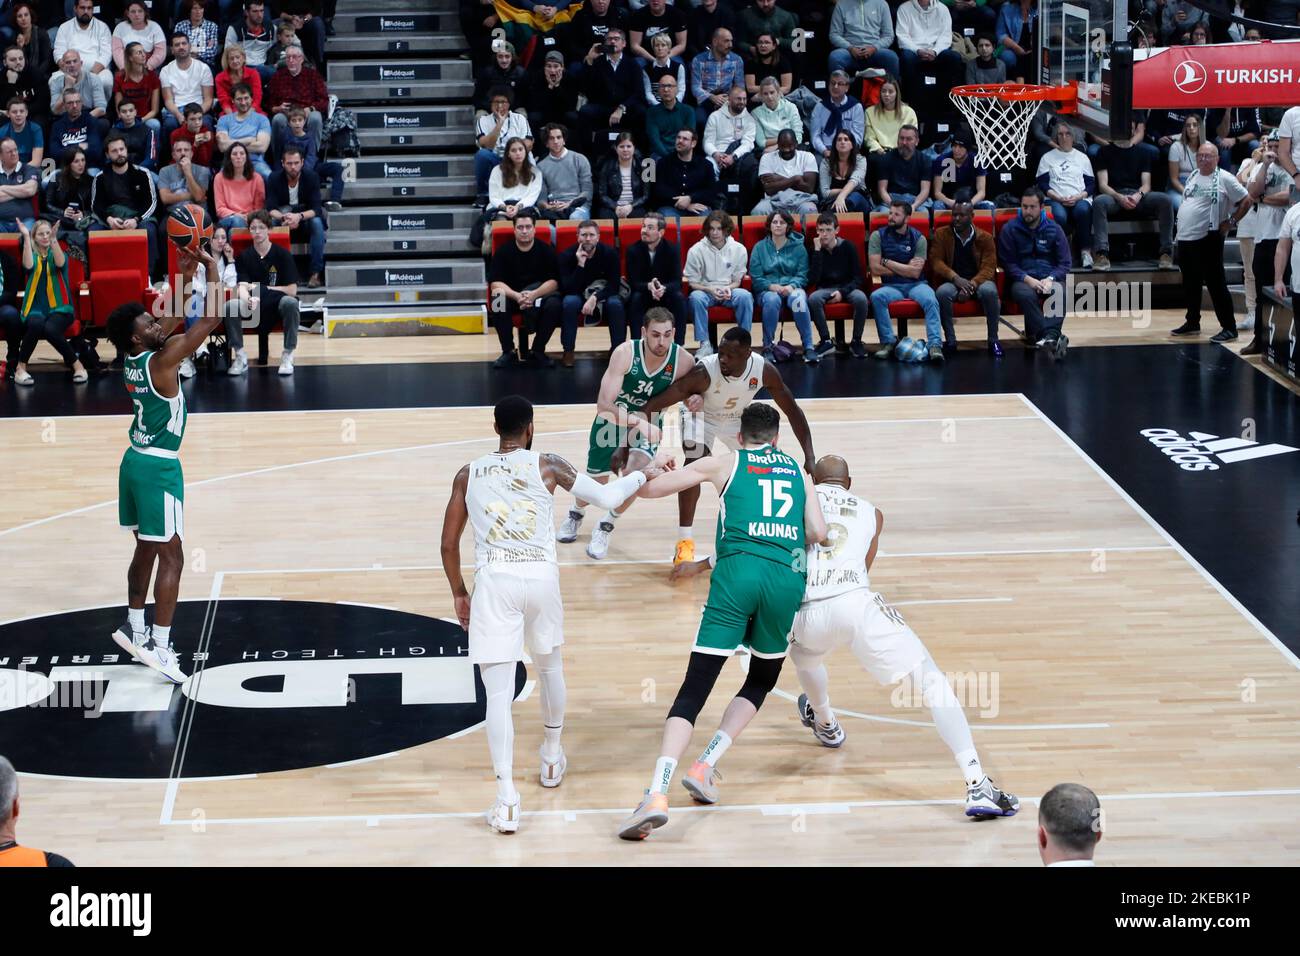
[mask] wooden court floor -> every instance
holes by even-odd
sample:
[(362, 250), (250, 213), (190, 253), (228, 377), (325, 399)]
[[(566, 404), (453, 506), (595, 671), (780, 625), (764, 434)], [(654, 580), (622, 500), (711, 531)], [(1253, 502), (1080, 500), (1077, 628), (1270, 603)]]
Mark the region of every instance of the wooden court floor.
[[(560, 546), (566, 618), (568, 776), (559, 790), (543, 791), (535, 780), (541, 721), (530, 683), (515, 708), (517, 777), (526, 817), (517, 836), (495, 835), (480, 818), (495, 792), (482, 728), (366, 762), (222, 780), (113, 781), (24, 776), (20, 839), (88, 865), (457, 864), (706, 864), (1037, 865), (1034, 799), (1061, 780), (1082, 782), (1101, 794), (1107, 831), (1097, 858), (1102, 864), (1291, 864), (1300, 848), (1300, 668), (1035, 409), (1016, 395), (805, 401), (818, 451), (847, 458), (859, 493), (885, 511), (886, 527), (872, 585), (902, 610), (942, 668), (969, 679), (964, 701), (985, 768), (1025, 803), (1018, 817), (977, 823), (962, 816), (962, 779), (924, 712), (875, 684), (845, 651), (829, 660), (832, 696), (849, 738), (839, 752), (818, 747), (794, 716), (797, 679), (791, 667), (751, 727), (723, 760), (722, 804), (698, 810), (675, 783), (670, 824), (642, 845), (621, 844), (612, 833), (651, 775), (662, 723), (683, 672), (708, 581), (667, 581), (677, 521), (673, 501), (639, 501), (618, 525), (606, 562), (591, 562), (583, 552), (594, 510), (577, 544)], [(445, 619), (454, 613), (437, 554), (441, 518), (451, 478), (462, 463), (493, 448), (490, 409), (200, 415), (189, 422), (183, 455), (187, 481), (185, 600), (269, 598), (372, 604)], [(0, 421), (10, 474), (23, 476), (0, 519), (0, 621), (122, 602), (131, 540), (116, 527), (116, 471), (127, 429), (125, 417)], [(540, 407), (535, 446), (583, 462), (591, 406)], [(739, 662), (731, 662), (691, 744), (700, 749), (741, 679)], [(695, 525), (702, 553), (710, 551), (717, 496), (706, 490)], [(193, 647), (197, 634), (175, 633), (177, 648)]]

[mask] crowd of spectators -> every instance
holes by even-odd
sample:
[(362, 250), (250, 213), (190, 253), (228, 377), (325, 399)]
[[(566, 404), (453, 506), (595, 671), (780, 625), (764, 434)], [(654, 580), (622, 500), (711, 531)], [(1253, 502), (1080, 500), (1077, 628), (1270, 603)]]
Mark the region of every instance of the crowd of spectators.
[[(323, 286), (327, 212), (342, 209), (343, 167), (321, 155), (321, 135), (330, 100), (324, 77), (325, 39), (335, 3), (316, 0), (182, 0), (178, 3), (71, 1), (8, 6), (0, 40), (7, 43), (0, 78), (0, 105), (7, 121), (0, 128), (0, 232), (30, 230), (39, 219), (56, 226), (69, 254), (86, 262), (86, 233), (101, 229), (141, 229), (147, 233), (150, 277), (160, 283), (168, 265), (161, 239), (169, 210), (180, 203), (199, 203), (224, 230), (247, 227), (260, 210), (274, 226), (289, 226), (292, 241), (308, 245), (307, 288)], [(64, 353), (59, 336), (71, 320), (71, 310), (55, 308), (42, 324), (28, 321), (25, 302), (17, 323), (5, 323), (8, 353), (1, 367), (24, 385), (32, 380), (25, 367), (29, 343), (44, 337)], [(70, 361), (77, 382), (84, 376), (80, 364)], [(16, 282), (5, 288), (13, 300)]]
[[(1221, 328), (1216, 341), (1230, 341), (1238, 335), (1221, 261), (1223, 237), (1237, 226), (1247, 271), (1248, 309), (1239, 328), (1252, 329), (1259, 287), (1274, 285), (1274, 253), (1295, 192), (1289, 179), (1300, 156), (1300, 108), (1280, 115), (1252, 108), (1135, 112), (1129, 136), (1113, 139), (1086, 133), (1048, 101), (1034, 119), (1026, 145), (1027, 167), (999, 169), (980, 166), (975, 139), (947, 95), (954, 84), (1035, 81), (1038, 76), (1038, 3), (1023, 0), (588, 0), (574, 16), (562, 0), (533, 10), (528, 27), (500, 22), (486, 4), (466, 2), (461, 15), (476, 64), (476, 205), (484, 211), (469, 240), (489, 253), (489, 223), (527, 213), (546, 221), (642, 217), (655, 210), (668, 219), (725, 212), (730, 219), (784, 213), (792, 232), (805, 213), (889, 213), (892, 222), (871, 234), (875, 305), (882, 358), (894, 342), (885, 299), (910, 297), (926, 315), (928, 356), (937, 362), (952, 343), (950, 301), (975, 297), (992, 308), (989, 284), (975, 273), (1001, 269), (1010, 280), (1005, 295), (1025, 312), (1030, 340), (1063, 357), (1067, 340), (1051, 292), (1072, 269), (1107, 271), (1130, 251), (1111, 242), (1115, 220), (1148, 220), (1158, 269), (1182, 268), (1189, 310), (1176, 335), (1200, 332), (1200, 288), (1209, 287)], [(973, 210), (1018, 207), (1023, 215), (999, 234), (992, 260), (971, 271), (969, 241), (958, 241), (953, 252), (965, 271), (952, 283), (916, 250), (905, 230), (891, 239), (895, 214), (951, 213), (965, 204)], [(790, 281), (760, 282), (751, 262), (739, 266), (753, 284), (755, 300), (723, 291), (721, 251), (709, 281), (697, 288), (687, 274), (692, 308), (725, 306), (741, 324), (782, 311), (793, 313), (808, 356), (814, 310)], [(1215, 22), (1196, 7), (1176, 0), (1145, 0), (1132, 35), (1142, 45), (1188, 44), (1258, 38), (1258, 31)], [(989, 348), (1000, 355), (995, 317), (989, 313)], [(636, 309), (627, 309), (627, 324), (637, 335)], [(677, 251), (684, 269), (695, 249)], [(1263, 195), (1246, 195), (1257, 180)]]

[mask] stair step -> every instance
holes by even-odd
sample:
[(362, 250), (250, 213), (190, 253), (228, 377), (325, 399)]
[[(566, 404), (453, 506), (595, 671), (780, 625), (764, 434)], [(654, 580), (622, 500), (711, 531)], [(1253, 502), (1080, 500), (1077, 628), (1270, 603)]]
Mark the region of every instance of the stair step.
[(473, 176), (473, 157), (465, 154), (459, 155), (451, 154), (437, 157), (369, 155), (356, 160), (356, 182), (409, 179), (437, 179)]
[(417, 177), (396, 179), (361, 179), (347, 186), (346, 198), (350, 201), (376, 201), (404, 197), (409, 198), (458, 200), (463, 204), (469, 204), (474, 198), (475, 183), (472, 175), (442, 178)]
[(391, 60), (359, 59), (346, 61), (330, 62), (328, 66), (328, 82), (332, 90), (336, 83), (367, 82), (379, 86), (407, 85), (449, 81), (473, 81), (472, 64), (468, 60), (450, 59), (427, 61), (395, 62)]
[(474, 83), (470, 80), (430, 82), (417, 80), (407, 81), (394, 79), (381, 81), (375, 80), (369, 81), (363, 80), (340, 82), (329, 81), (329, 91), (345, 103), (423, 103), (446, 102), (461, 104), (470, 99), (474, 90)]
[(341, 212), (329, 214), (330, 237), (337, 232), (363, 232), (373, 235), (392, 232), (394, 240), (407, 232), (449, 231), (464, 236), (481, 213), (467, 206), (421, 206), (388, 207), (376, 210), (348, 206)]
[(407, 131), (358, 129), (358, 138), (364, 154), (405, 149), (435, 150), (462, 149), (472, 146), (472, 130), (469, 126), (462, 128), (451, 128), (436, 130), (421, 130)]
[(413, 34), (458, 31), (460, 27), (458, 14), (452, 11), (430, 12), (427, 5), (421, 10), (388, 10), (386, 4), (380, 3), (380, 9), (361, 12), (338, 13), (333, 20), (333, 25), (338, 37), (352, 37), (370, 35), (381, 35), (387, 37), (404, 38)]
[[(472, 252), (467, 243), (468, 229), (424, 230), (405, 229), (382, 232), (374, 230), (343, 231), (334, 226), (328, 233), (328, 249), (331, 261), (337, 263), (339, 256), (365, 256), (377, 261), (389, 253), (403, 256), (421, 254), (445, 254), (452, 253), (463, 256)], [(408, 218), (392, 213), (375, 217), (381, 220)], [(390, 261), (400, 266), (404, 260), (395, 257)]]
[(486, 284), (484, 263), (481, 258), (463, 259), (406, 259), (383, 263), (351, 262), (332, 262), (327, 265), (328, 283), (332, 291), (339, 287), (404, 288), (414, 286), (478, 285), (482, 289)]
[(359, 136), (368, 131), (379, 131), (399, 133), (434, 130), (454, 130), (460, 135), (468, 137), (465, 142), (472, 142), (474, 111), (470, 105), (461, 104), (434, 106), (398, 105), (384, 106), (362, 105), (351, 107), (357, 121)]
[(443, 57), (468, 52), (468, 46), (464, 37), (458, 30), (451, 32), (417, 32), (413, 33), (395, 32), (367, 34), (348, 34), (345, 44), (336, 45), (337, 41), (332, 39), (329, 51), (331, 58), (347, 59), (359, 56), (372, 56), (380, 54), (395, 54), (407, 59), (413, 52), (423, 55), (432, 53)]
[(330, 306), (381, 306), (395, 304), (431, 303), (458, 304), (482, 304), (486, 295), (484, 283), (416, 285), (398, 287), (346, 286), (330, 287)]

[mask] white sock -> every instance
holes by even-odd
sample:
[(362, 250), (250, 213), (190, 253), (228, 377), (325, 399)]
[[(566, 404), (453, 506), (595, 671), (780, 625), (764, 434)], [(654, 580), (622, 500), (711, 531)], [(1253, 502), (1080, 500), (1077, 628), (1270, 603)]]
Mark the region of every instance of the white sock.
[(650, 785), (649, 790), (651, 794), (657, 793), (668, 794), (669, 786), (677, 764), (677, 760), (667, 756), (660, 756), (657, 761)]
[(488, 743), (497, 784), (498, 798), (508, 804), (518, 803), (519, 797), (513, 781), (513, 725), (511, 709), (514, 694), (515, 662), (480, 665), (480, 671), (487, 695), (486, 716)]
[(977, 756), (968, 722), (963, 710), (945, 676), (939, 670), (929, 655), (912, 673), (910, 679), (922, 682), (918, 685), (923, 688), (923, 699), (930, 712), (941, 737), (952, 752), (968, 783), (978, 783), (984, 775)]
[(732, 743), (732, 738), (723, 731), (719, 729), (701, 755), (699, 761), (713, 768)]
[(800, 684), (808, 698), (809, 704), (813, 711), (816, 723), (824, 727), (832, 727), (835, 722), (835, 715), (830, 705), (828, 689), (828, 675), (823, 660), (823, 655), (816, 655), (813, 659), (815, 663), (797, 663), (797, 674)]
[(156, 643), (164, 647), (170, 647), (170, 626), (163, 627), (155, 624), (151, 631), (151, 635)]
[(617, 512), (610, 510), (605, 515), (602, 520), (611, 524), (615, 524), (620, 516)]
[(561, 751), (560, 742), (563, 726), (567, 692), (562, 666), (561, 650), (557, 647), (551, 654), (537, 656), (538, 680), (544, 729), (543, 755), (549, 760), (557, 759)]
[(689, 526), (681, 527), (679, 525), (679, 539), (686, 540), (693, 540), (693, 528)]
[(141, 632), (145, 630), (145, 609), (128, 608), (128, 620), (130, 627), (133, 632)]

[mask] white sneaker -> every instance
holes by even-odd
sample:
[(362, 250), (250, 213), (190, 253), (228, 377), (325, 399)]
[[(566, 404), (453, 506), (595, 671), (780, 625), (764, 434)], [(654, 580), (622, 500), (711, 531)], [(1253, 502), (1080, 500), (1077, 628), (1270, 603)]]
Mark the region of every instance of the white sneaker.
[(247, 354), (242, 350), (234, 354), (227, 374), (232, 377), (241, 375), (246, 373), (249, 366)]
[(514, 833), (518, 830), (520, 817), (520, 804), (517, 802), (513, 804), (505, 804), (499, 798), (486, 813), (486, 818), (488, 825), (499, 832), (507, 834)]
[(281, 376), (289, 376), (293, 375), (294, 369), (294, 360), (292, 351), (287, 351), (282, 354), (281, 362), (277, 373)]
[(140, 651), (150, 643), (151, 639), (148, 626), (138, 631), (133, 630), (128, 619), (113, 632), (112, 637), (115, 642), (134, 659), (140, 660)]
[(198, 359), (204, 359), (208, 357), (208, 346), (206, 342), (204, 342), (197, 348), (193, 358)]
[(1247, 312), (1242, 320), (1238, 322), (1236, 327), (1238, 331), (1253, 331), (1255, 326), (1255, 315), (1251, 312)]
[(570, 509), (555, 538), (560, 543), (571, 543), (576, 541), (584, 515), (580, 512)]
[(24, 369), (15, 372), (14, 381), (16, 385), (25, 386), (31, 386), (35, 383), (33, 377)]
[(543, 750), (541, 754), (540, 783), (544, 788), (555, 788), (560, 785), (567, 769), (567, 760), (562, 748), (558, 759), (553, 762), (548, 760)]
[(193, 378), (196, 373), (195, 365), (191, 357), (186, 357), (182, 362), (179, 369), (180, 378), (187, 379)]
[(184, 682), (187, 676), (180, 669), (176, 654), (170, 646), (160, 644), (156, 641), (152, 640), (139, 650), (137, 656), (138, 660), (157, 671), (169, 680), (178, 684)]
[(705, 341), (699, 344), (695, 357), (698, 360), (705, 358), (714, 354), (714, 349), (708, 341)]
[(607, 554), (610, 536), (615, 526), (607, 521), (601, 521), (592, 535), (587, 551), (588, 556), (597, 560), (603, 559)]
[(1092, 269), (1094, 263), (1092, 253), (1086, 250), (1081, 252), (1081, 260), (1082, 268), (1090, 270)]

